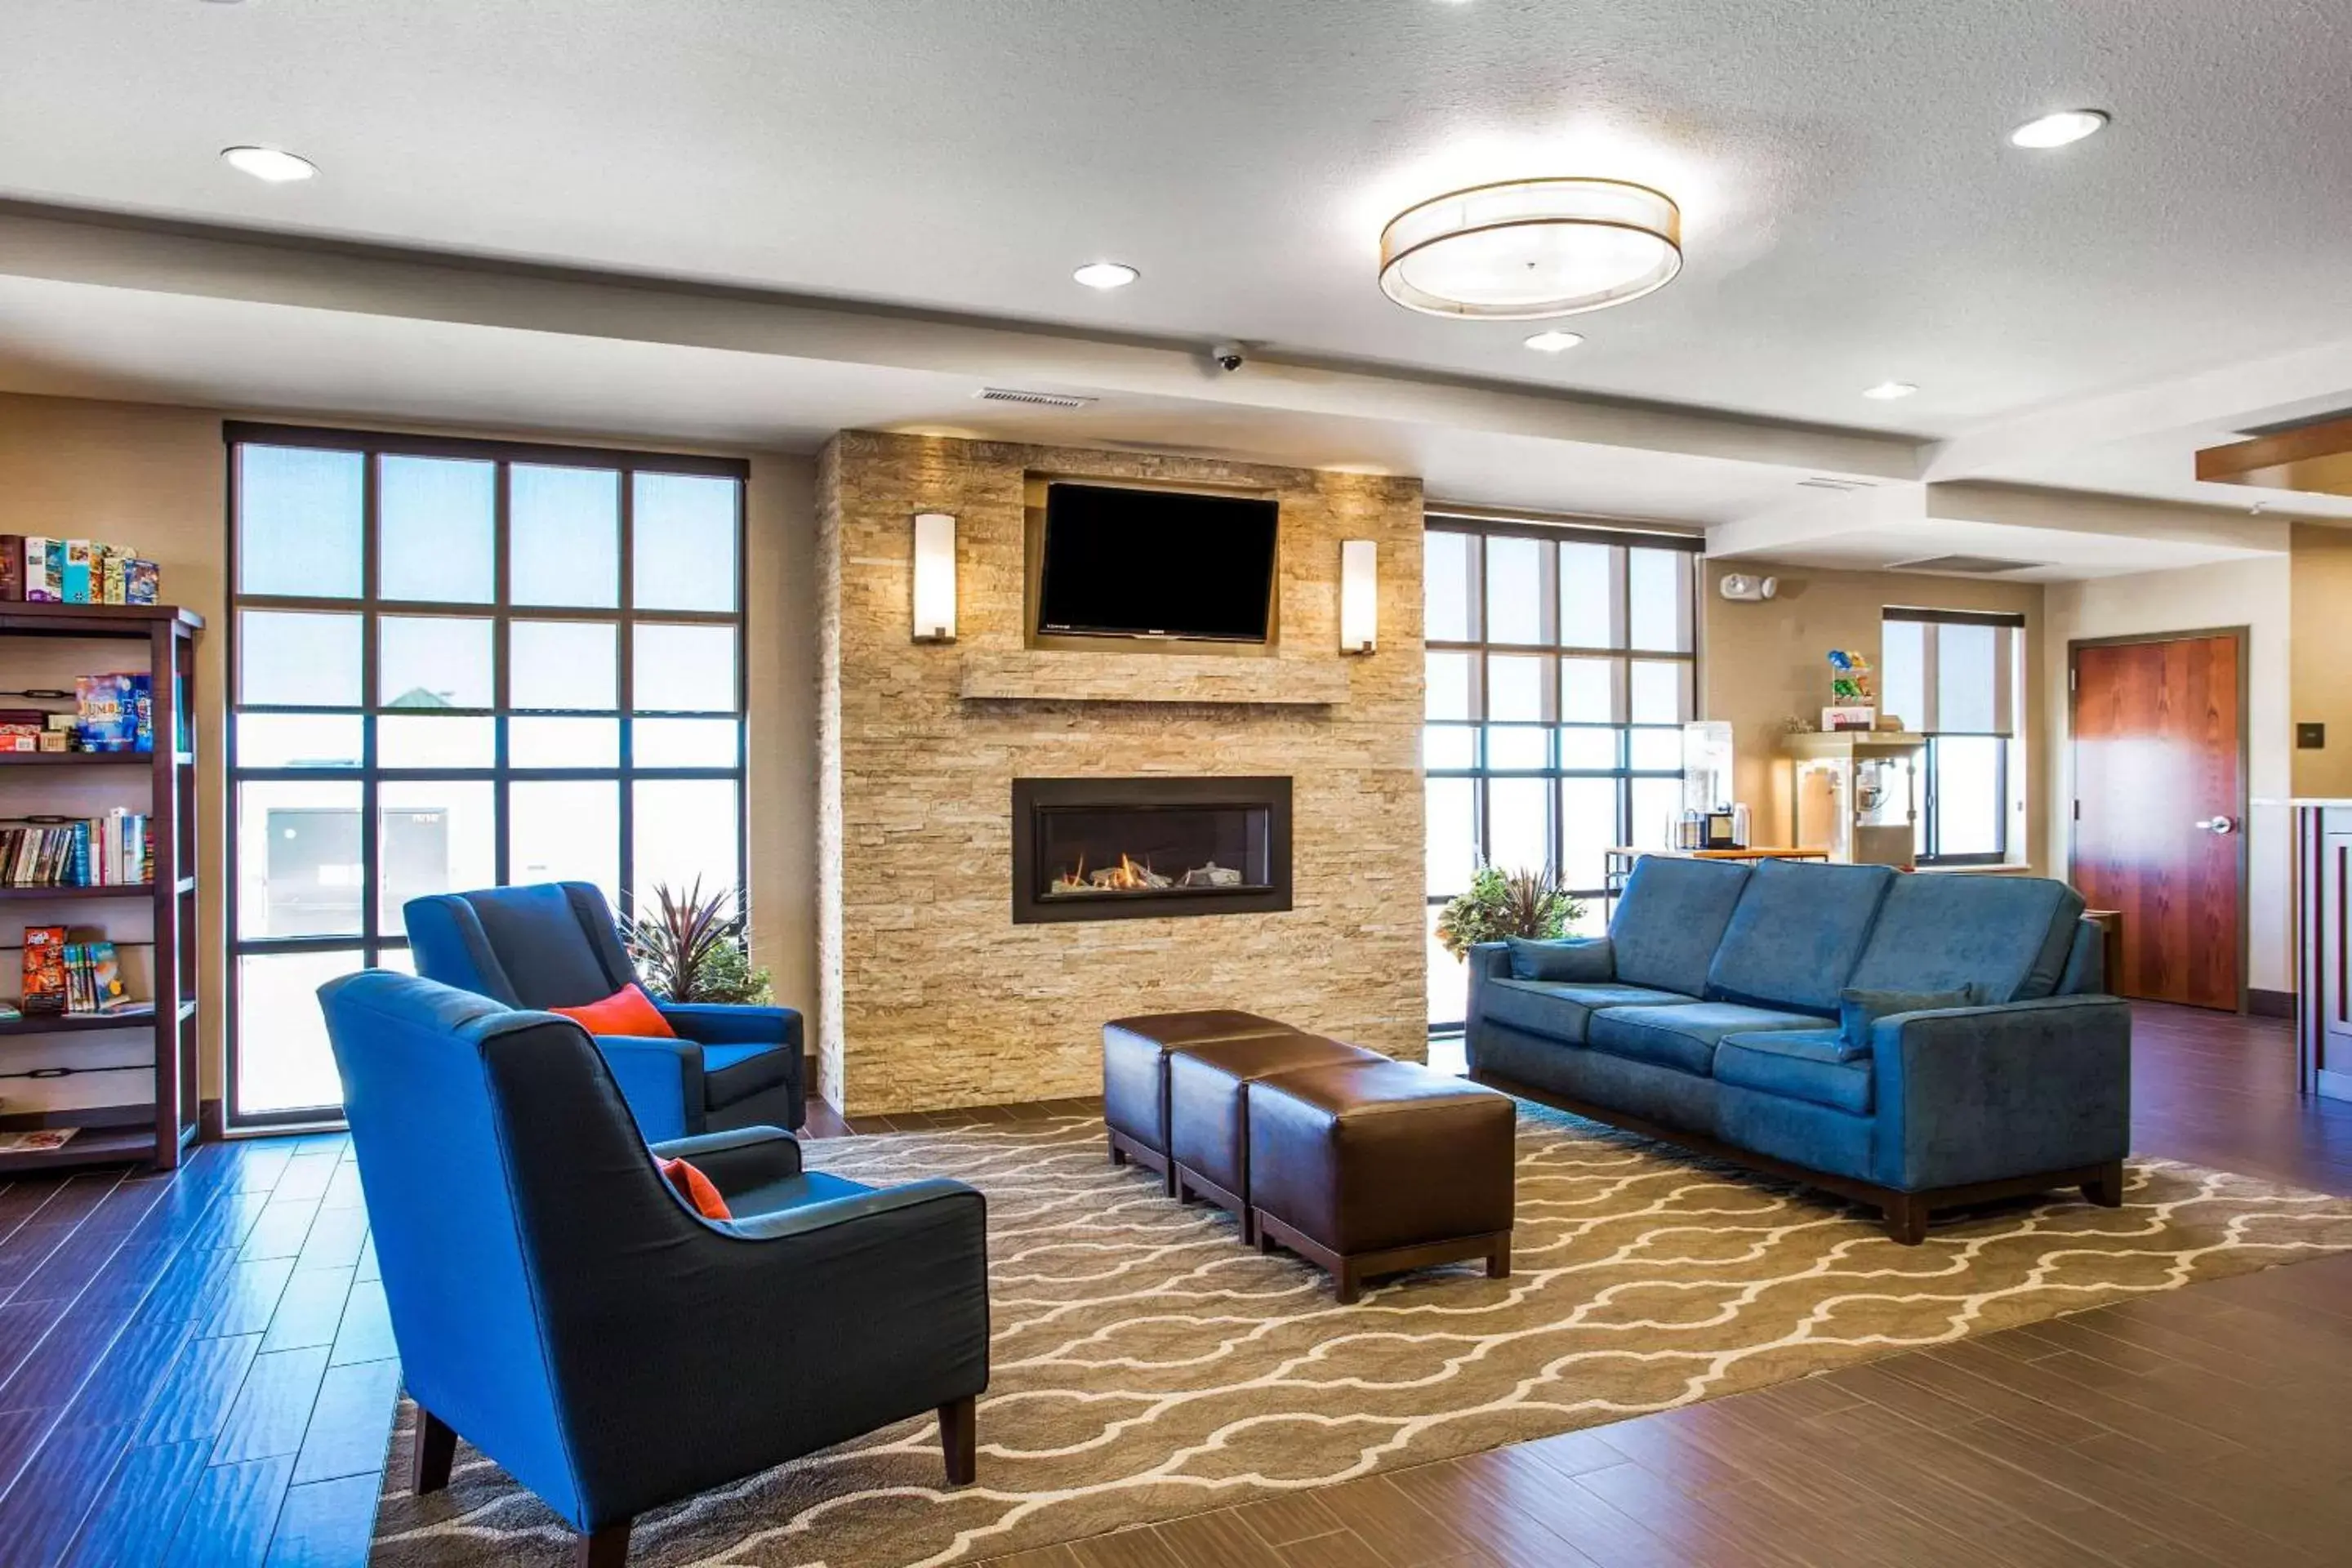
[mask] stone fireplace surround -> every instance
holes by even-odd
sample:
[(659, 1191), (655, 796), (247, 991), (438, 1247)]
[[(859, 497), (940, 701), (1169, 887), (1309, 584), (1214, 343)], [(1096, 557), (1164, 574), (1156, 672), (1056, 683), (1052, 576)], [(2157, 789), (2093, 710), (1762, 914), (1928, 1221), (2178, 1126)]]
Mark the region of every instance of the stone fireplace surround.
[[(1239, 1005), (1410, 1059), (1425, 1052), (1422, 802), (1421, 493), (1412, 479), (1137, 454), (846, 431), (827, 447), (819, 467), (819, 1085), (830, 1102), (854, 1115), (1083, 1095), (1099, 1089), (1099, 1025), (1113, 1016), (1200, 1006)], [(1280, 500), (1279, 639), (1271, 658), (1030, 649), (1024, 627), (1024, 486), (1035, 476), (1264, 488)], [(1281, 776), (1293, 781), (1292, 907), (1224, 916), (1014, 923), (1009, 897), (1014, 778), (1140, 778)], [(921, 647), (910, 641), (911, 516), (933, 510), (957, 517), (959, 641)], [(1380, 560), (1380, 646), (1362, 658), (1338, 652), (1339, 542), (1373, 539)]]

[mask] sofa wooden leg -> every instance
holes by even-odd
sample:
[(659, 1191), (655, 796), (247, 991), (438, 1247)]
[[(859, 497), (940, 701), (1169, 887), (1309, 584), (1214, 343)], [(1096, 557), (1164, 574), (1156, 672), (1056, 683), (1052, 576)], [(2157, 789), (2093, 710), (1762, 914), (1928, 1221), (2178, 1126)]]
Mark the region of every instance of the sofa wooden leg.
[(1352, 1305), (1360, 1300), (1361, 1293), (1360, 1280), (1353, 1265), (1343, 1260), (1333, 1278), (1333, 1282), (1337, 1302), (1341, 1305)]
[(412, 1458), (412, 1486), (415, 1495), (424, 1496), (446, 1487), (452, 1469), (457, 1436), (451, 1427), (420, 1405)]
[(2125, 1180), (2123, 1162), (2118, 1160), (2106, 1164), (2093, 1180), (2082, 1184), (2082, 1192), (2086, 1200), (2100, 1206), (2121, 1207), (2125, 1200)]
[(1929, 1210), (1923, 1194), (1895, 1194), (1884, 1206), (1885, 1224), (1890, 1237), (1900, 1245), (1916, 1246), (1923, 1244), (1927, 1231)]
[(577, 1537), (574, 1543), (573, 1559), (574, 1568), (624, 1568), (628, 1553), (631, 1522), (625, 1521)]
[(976, 1398), (968, 1396), (937, 1407), (947, 1478), (951, 1486), (967, 1486), (976, 1479)]
[(1506, 1232), (1500, 1234), (1489, 1247), (1486, 1258), (1486, 1277), (1495, 1279), (1507, 1279), (1511, 1272), (1511, 1233)]

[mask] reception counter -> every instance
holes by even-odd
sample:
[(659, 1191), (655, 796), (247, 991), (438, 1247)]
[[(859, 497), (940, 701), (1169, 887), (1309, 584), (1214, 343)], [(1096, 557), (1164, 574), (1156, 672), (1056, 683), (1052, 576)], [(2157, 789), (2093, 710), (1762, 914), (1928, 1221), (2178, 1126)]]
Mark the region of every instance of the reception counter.
[(2283, 804), (2294, 807), (2295, 833), (2296, 1029), (2304, 1091), (2352, 1100), (2352, 798), (2299, 797), (2284, 802), (2258, 801), (2257, 805)]

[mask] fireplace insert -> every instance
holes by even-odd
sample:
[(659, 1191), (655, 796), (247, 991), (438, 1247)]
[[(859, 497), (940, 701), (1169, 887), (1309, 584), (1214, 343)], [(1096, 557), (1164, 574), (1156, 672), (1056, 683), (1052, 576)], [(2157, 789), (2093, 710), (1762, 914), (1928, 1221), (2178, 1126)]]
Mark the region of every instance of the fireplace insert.
[(1291, 780), (1286, 777), (1016, 778), (1013, 784), (1013, 918), (1016, 923), (1277, 911), (1292, 907)]

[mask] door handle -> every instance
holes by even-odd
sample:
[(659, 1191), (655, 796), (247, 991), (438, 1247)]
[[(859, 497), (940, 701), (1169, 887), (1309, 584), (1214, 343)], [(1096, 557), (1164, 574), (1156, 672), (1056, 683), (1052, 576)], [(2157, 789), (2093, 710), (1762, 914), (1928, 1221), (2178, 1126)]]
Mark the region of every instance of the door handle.
[(2217, 816), (2208, 819), (2200, 819), (2192, 824), (2195, 828), (2219, 835), (2226, 835), (2236, 831), (2237, 825), (2234, 819), (2226, 816)]

